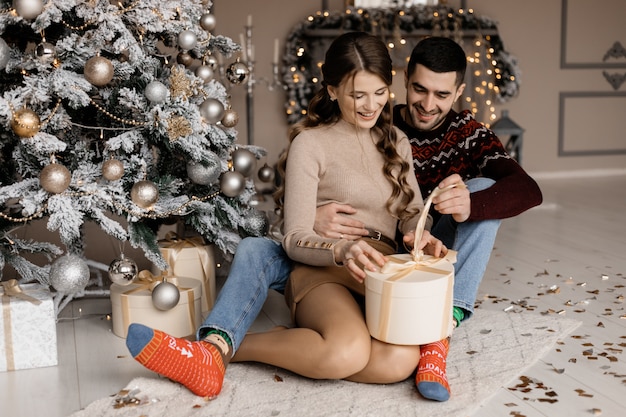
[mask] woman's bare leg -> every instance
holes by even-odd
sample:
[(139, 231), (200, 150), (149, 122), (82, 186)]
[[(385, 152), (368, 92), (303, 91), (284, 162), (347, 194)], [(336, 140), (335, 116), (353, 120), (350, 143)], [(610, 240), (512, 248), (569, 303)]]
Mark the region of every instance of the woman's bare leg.
[(357, 373), (356, 373), (345, 379), (356, 382), (373, 383), (393, 383), (405, 380), (414, 372), (418, 365), (420, 358), (420, 346), (408, 346), (388, 344), (372, 338), (371, 341), (371, 353), (369, 361), (366, 367)]
[(321, 285), (310, 291), (298, 305), (296, 313), (297, 328), (252, 334), (247, 334), (231, 362), (254, 361), (275, 365), (307, 377), (319, 379), (342, 379), (358, 372), (367, 365), (370, 355), (371, 340), (360, 308), (349, 291), (341, 285), (329, 283)]

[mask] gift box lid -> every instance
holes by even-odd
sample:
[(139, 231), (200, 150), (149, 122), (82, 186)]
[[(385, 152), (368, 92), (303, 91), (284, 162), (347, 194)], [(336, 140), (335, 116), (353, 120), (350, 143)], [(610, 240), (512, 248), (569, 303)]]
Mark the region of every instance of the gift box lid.
[[(383, 286), (389, 286), (391, 290), (391, 296), (399, 298), (420, 298), (431, 297), (436, 294), (447, 291), (447, 281), (454, 277), (454, 265), (444, 259), (432, 264), (426, 264), (400, 272), (394, 272), (386, 273), (370, 271), (366, 271), (365, 285), (367, 290), (379, 294), (383, 292)], [(413, 261), (411, 254), (397, 254), (389, 256), (400, 263)], [(425, 256), (423, 261), (427, 262), (433, 258), (429, 256)]]
[[(132, 307), (135, 308), (155, 309), (152, 300), (152, 293), (150, 289), (153, 285), (157, 285), (158, 280), (153, 283), (140, 283), (134, 282), (125, 286), (113, 283), (110, 288), (110, 295), (112, 304), (116, 304), (120, 303), (122, 297), (132, 297)], [(193, 300), (201, 299), (201, 294), (202, 282), (196, 279), (184, 277), (169, 277), (168, 281), (178, 286), (181, 296), (177, 305), (185, 304), (189, 304), (189, 297), (181, 295), (190, 291), (193, 292)]]

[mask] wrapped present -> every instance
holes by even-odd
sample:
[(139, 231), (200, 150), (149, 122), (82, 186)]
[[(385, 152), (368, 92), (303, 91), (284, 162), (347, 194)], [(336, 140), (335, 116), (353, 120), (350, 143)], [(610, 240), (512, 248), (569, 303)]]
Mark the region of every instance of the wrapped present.
[(366, 271), (365, 287), (366, 305), (366, 323), (373, 338), (389, 343), (403, 345), (420, 345), (444, 339), (451, 334), (453, 327), (452, 311), (454, 275), (453, 259), (425, 257), (422, 262), (415, 262), (409, 254), (388, 256), (388, 262), (380, 272)]
[(451, 335), (453, 328), (453, 298), (455, 251), (449, 250), (446, 258), (436, 258), (425, 255), (417, 249), (423, 235), (432, 199), (438, 195), (454, 187), (464, 188), (465, 184), (459, 183), (443, 188), (436, 188), (427, 199), (416, 226), (414, 246), (414, 251), (410, 254), (399, 254), (388, 257), (388, 261), (379, 272), (366, 271), (365, 285), (366, 289), (366, 322), (372, 337), (391, 344), (408, 345), (420, 345), (438, 341)]
[(0, 327), (0, 371), (6, 371), (53, 366), (58, 365), (55, 309), (50, 291), (40, 284), (25, 284), (19, 285), (15, 279), (1, 282), (0, 289), (2, 308), (2, 323)]
[[(112, 323), (113, 333), (124, 339), (127, 335), (128, 326), (132, 323), (138, 323), (164, 331), (175, 337), (193, 338), (201, 319), (201, 281), (191, 278), (154, 276), (148, 271), (141, 271), (134, 282), (125, 286), (113, 283), (110, 288), (110, 295), (112, 306)], [(177, 286), (180, 292), (180, 299), (174, 307), (168, 310), (158, 310), (152, 302), (152, 290), (164, 280)]]
[[(200, 281), (202, 286), (201, 309), (203, 313), (211, 310), (214, 304), (216, 296), (215, 267), (215, 257), (212, 245), (205, 245), (202, 237), (195, 237), (182, 239), (177, 237), (176, 233), (169, 232), (165, 239), (159, 241), (160, 251), (169, 266), (169, 270), (168, 274), (178, 277), (192, 278)], [(166, 272), (155, 269), (152, 271), (157, 274)]]

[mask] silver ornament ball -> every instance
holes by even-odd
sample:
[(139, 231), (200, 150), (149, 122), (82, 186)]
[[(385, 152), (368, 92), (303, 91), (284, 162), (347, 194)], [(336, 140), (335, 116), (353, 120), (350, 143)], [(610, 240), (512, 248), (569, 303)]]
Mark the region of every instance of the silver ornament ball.
[(71, 182), (71, 173), (65, 166), (55, 163), (51, 163), (41, 170), (39, 178), (41, 187), (46, 191), (55, 194), (59, 194), (65, 191), (69, 186)]
[(12, 5), (18, 15), (27, 20), (35, 19), (36, 17), (40, 15), (43, 10), (43, 0), (13, 0)]
[(155, 286), (152, 291), (152, 300), (153, 304), (156, 308), (160, 310), (165, 311), (169, 310), (173, 308), (178, 304), (180, 297), (180, 292), (178, 288), (173, 284), (167, 281), (163, 281)]
[(239, 172), (233, 171), (228, 171), (223, 173), (220, 181), (220, 188), (223, 194), (229, 197), (235, 197), (242, 193), (245, 188), (245, 179), (243, 175)]
[(111, 61), (106, 58), (100, 56), (96, 56), (89, 59), (86, 63), (84, 69), (84, 75), (85, 79), (95, 86), (100, 87), (104, 86), (112, 80), (114, 75), (114, 69)]
[(0, 70), (4, 69), (6, 66), (9, 60), (10, 56), (10, 48), (4, 39), (0, 37)]
[(200, 78), (206, 83), (212, 79), (213, 79), (214, 75), (214, 71), (210, 66), (206, 65), (201, 65), (197, 67), (195, 71), (195, 75)]
[(219, 67), (219, 63), (216, 57), (212, 55), (208, 55), (204, 60), (204, 65), (206, 65), (208, 66), (215, 71)]
[(210, 161), (208, 166), (202, 163), (193, 160), (188, 162), (186, 167), (188, 176), (191, 181), (196, 184), (203, 185), (209, 185), (217, 181), (219, 177), (221, 169), (219, 160), (217, 161)]
[(255, 168), (256, 164), (256, 158), (254, 154), (250, 151), (246, 149), (242, 148), (238, 148), (233, 152), (231, 156), (233, 165), (235, 171), (239, 172), (245, 177), (249, 177), (253, 172)]
[(211, 31), (215, 29), (216, 25), (216, 19), (214, 15), (210, 13), (205, 13), (201, 16), (200, 20), (200, 24), (202, 28), (206, 31)]
[(110, 181), (114, 181), (118, 180), (122, 178), (124, 174), (124, 166), (122, 162), (116, 159), (109, 159), (103, 163), (102, 168), (102, 174), (104, 178)]
[(178, 63), (187, 67), (191, 66), (193, 64), (194, 58), (187, 52), (182, 52), (177, 55), (177, 61)]
[(54, 61), (56, 54), (55, 46), (47, 42), (43, 42), (36, 47), (35, 54), (39, 60), (44, 63), (50, 63)]
[(178, 38), (178, 44), (181, 49), (186, 50), (191, 50), (196, 46), (197, 42), (197, 36), (193, 31), (189, 30), (184, 30), (179, 33)]
[(88, 265), (79, 255), (68, 254), (59, 258), (51, 265), (49, 279), (50, 277), (50, 283), (56, 291), (66, 294), (71, 294), (83, 290), (89, 281), (90, 273)]
[(131, 192), (131, 199), (133, 203), (142, 208), (146, 209), (151, 207), (158, 200), (159, 194), (158, 188), (156, 186), (152, 181), (146, 180), (142, 180), (133, 185)]
[(206, 122), (210, 124), (215, 124), (219, 122), (222, 118), (225, 110), (223, 104), (219, 100), (212, 98), (207, 98), (199, 107), (200, 113)]
[(154, 80), (150, 82), (146, 87), (144, 91), (145, 96), (149, 101), (153, 103), (158, 104), (165, 102), (167, 98), (168, 94), (168, 89), (164, 84), (159, 81)]
[(273, 181), (275, 177), (275, 170), (266, 163), (265, 163), (263, 167), (260, 168), (258, 172), (258, 176), (259, 180), (263, 182), (268, 183)]
[(131, 284), (138, 274), (138, 267), (134, 260), (126, 257), (122, 254), (120, 257), (113, 260), (108, 269), (110, 279), (113, 283), (124, 286)]
[(231, 109), (227, 109), (225, 112), (223, 117), (221, 121), (222, 125), (228, 128), (232, 128), (232, 127), (236, 126), (239, 120), (239, 116), (237, 112)]
[(244, 83), (247, 79), (250, 73), (249, 68), (243, 62), (237, 61), (228, 66), (226, 70), (226, 77), (231, 83), (236, 85)]

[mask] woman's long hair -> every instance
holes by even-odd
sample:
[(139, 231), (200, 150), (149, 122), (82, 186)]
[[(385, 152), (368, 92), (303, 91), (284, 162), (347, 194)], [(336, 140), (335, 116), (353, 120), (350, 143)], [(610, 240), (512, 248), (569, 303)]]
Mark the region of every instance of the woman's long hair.
[[(307, 116), (292, 126), (289, 132), (289, 145), (302, 130), (318, 126), (333, 124), (341, 118), (341, 111), (336, 101), (331, 100), (327, 86), (337, 87), (343, 82), (353, 82), (356, 72), (365, 71), (379, 76), (390, 87), (392, 83), (392, 62), (387, 49), (383, 42), (378, 38), (363, 32), (349, 32), (338, 37), (333, 41), (326, 53), (325, 62), (322, 66), (322, 87), (310, 101)], [(379, 135), (380, 139), (376, 145), (384, 157), (384, 174), (393, 186), (392, 194), (386, 204), (387, 210), (398, 219), (414, 215), (406, 210), (415, 195), (415, 191), (408, 184), (407, 177), (411, 174), (410, 165), (398, 154), (396, 146), (398, 138), (392, 124), (391, 104), (387, 102), (373, 129), (373, 133)], [(282, 214), (285, 180), (274, 193), (274, 199), (282, 219)], [(288, 150), (280, 156), (277, 168), (280, 176), (284, 179)]]

